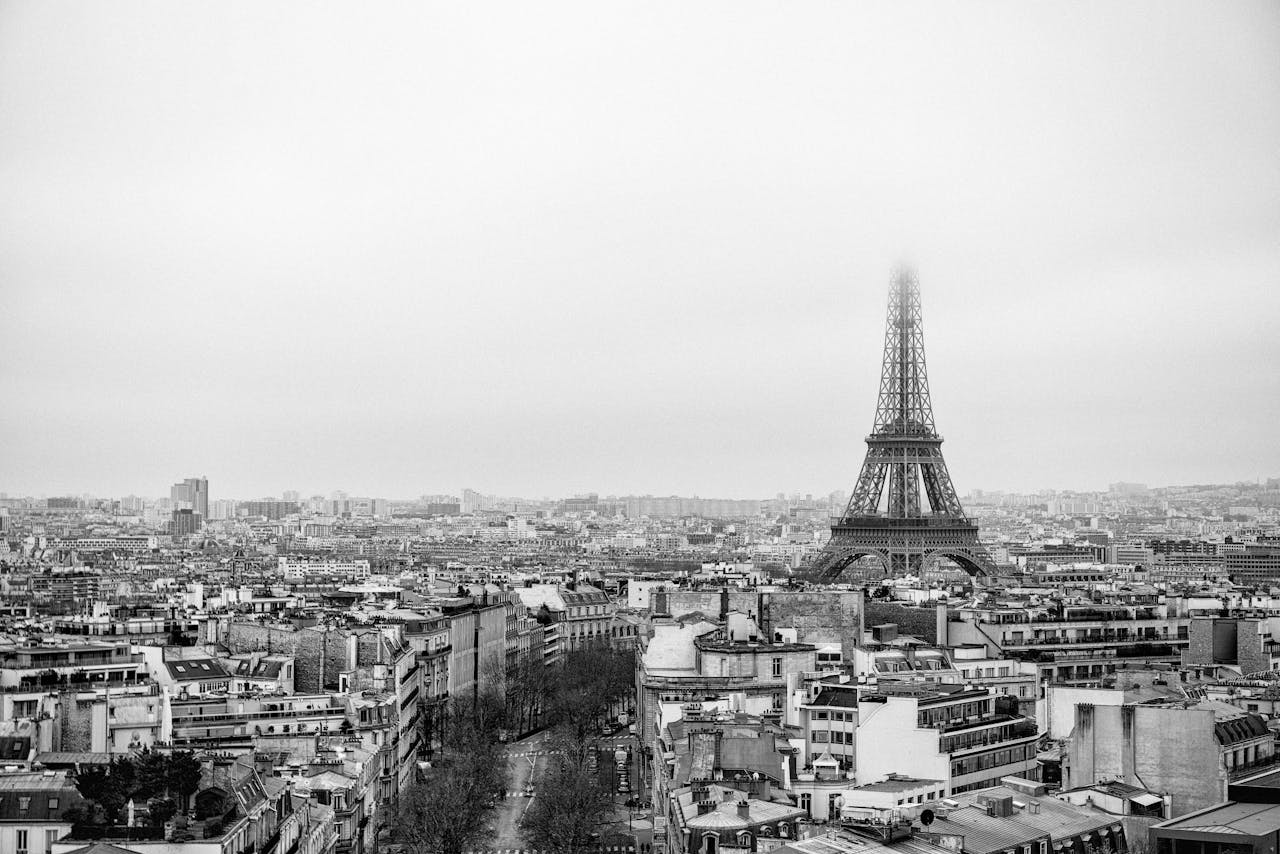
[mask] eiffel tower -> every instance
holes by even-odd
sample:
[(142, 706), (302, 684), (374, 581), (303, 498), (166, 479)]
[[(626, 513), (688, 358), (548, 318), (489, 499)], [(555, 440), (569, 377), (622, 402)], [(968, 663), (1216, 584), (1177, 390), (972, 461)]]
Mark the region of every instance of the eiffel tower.
[(878, 557), (890, 575), (918, 574), (931, 557), (947, 557), (974, 576), (995, 574), (992, 558), (978, 540), (977, 527), (964, 514), (941, 453), (942, 437), (936, 432), (926, 371), (918, 280), (913, 270), (895, 272), (889, 288), (888, 314), (881, 379), (874, 428), (866, 440), (868, 448), (857, 484), (843, 514), (831, 523), (832, 537), (811, 566), (812, 577), (831, 581), (860, 557)]

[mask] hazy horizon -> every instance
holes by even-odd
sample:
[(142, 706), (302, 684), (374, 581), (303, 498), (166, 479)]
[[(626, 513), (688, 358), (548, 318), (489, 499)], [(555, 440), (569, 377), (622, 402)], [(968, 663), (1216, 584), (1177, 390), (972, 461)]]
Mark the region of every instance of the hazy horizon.
[(890, 268), (904, 260), (919, 270), (934, 413), (956, 490), (1104, 490), (1109, 482), (1228, 483), (1280, 476), (1280, 3), (1269, 2), (860, 4), (666, 3), (270, 4), (0, 2), (0, 492), (162, 496), (177, 479), (207, 474), (213, 499), (321, 490), (393, 498), (471, 489), (532, 498), (590, 492), (740, 498), (853, 489), (873, 420)]
[[(535, 493), (520, 494), (471, 486), (452, 489), (424, 489), (413, 495), (397, 495), (340, 487), (312, 490), (286, 488), (271, 492), (236, 494), (218, 492), (216, 480), (209, 477), (210, 501), (225, 500), (250, 501), (275, 499), (281, 501), (284, 491), (297, 491), (302, 502), (318, 495), (328, 499), (337, 492), (342, 492), (353, 498), (373, 498), (394, 501), (416, 501), (425, 496), (451, 495), (460, 498), (463, 489), (473, 489), (480, 494), (501, 498), (516, 498), (533, 501), (551, 501), (595, 493), (602, 499), (649, 496), (658, 498), (675, 497), (720, 500), (772, 500), (781, 492), (786, 497), (811, 495), (816, 502), (836, 492), (849, 493), (851, 487), (817, 491), (806, 489), (773, 490), (767, 493), (748, 495), (725, 495), (694, 491), (685, 493), (588, 490), (576, 493), (555, 494)], [(46, 498), (91, 496), (95, 499), (117, 499), (131, 496), (151, 500), (168, 498), (168, 488), (152, 493), (133, 491), (99, 493), (71, 490), (60, 492), (39, 491), (18, 493), (0, 486), (0, 493), (11, 499), (20, 498), (42, 499)], [(1066, 486), (1048, 486), (1027, 490), (1015, 490), (981, 486), (960, 490), (961, 498), (967, 497), (976, 490), (991, 494), (1034, 495), (1050, 492), (1087, 494), (1108, 492), (1108, 485), (1097, 488), (1081, 488)], [(1208, 481), (1193, 483), (1141, 484), (1151, 490), (1197, 486), (1231, 487), (1241, 484), (1260, 485), (1264, 477), (1248, 481)], [(186, 477), (205, 477), (200, 473), (187, 473)], [(1120, 479), (1111, 483), (1142, 483)]]

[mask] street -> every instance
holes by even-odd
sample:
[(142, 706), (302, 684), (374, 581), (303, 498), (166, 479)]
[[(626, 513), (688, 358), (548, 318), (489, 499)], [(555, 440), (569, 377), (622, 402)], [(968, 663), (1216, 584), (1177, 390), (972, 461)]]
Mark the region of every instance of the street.
[[(537, 781), (546, 768), (550, 757), (546, 733), (540, 733), (505, 746), (504, 751), (509, 777), (506, 796), (498, 806), (489, 847), (476, 854), (524, 854), (529, 851), (520, 831), (520, 820), (534, 799), (524, 795), (524, 790), (531, 784), (536, 788)], [(631, 797), (638, 797), (639, 770), (633, 762), (629, 770), (631, 791), (625, 795), (616, 795), (619, 807), (615, 815), (615, 831), (604, 838), (604, 851), (619, 854), (629, 854), (630, 838), (626, 836), (629, 812), (620, 804)], [(599, 778), (616, 793), (616, 779), (612, 753), (620, 746), (636, 748), (636, 740), (625, 732), (600, 739), (601, 756), (598, 765)], [(648, 821), (636, 822), (637, 829), (648, 828)]]
[(496, 813), (491, 846), (492, 850), (502, 852), (524, 850), (525, 843), (522, 837), (519, 826), (520, 820), (532, 802), (532, 798), (524, 795), (525, 788), (535, 783), (539, 775), (545, 771), (549, 755), (546, 740), (546, 733), (540, 733), (507, 745), (504, 750), (509, 775), (506, 796), (499, 805)]

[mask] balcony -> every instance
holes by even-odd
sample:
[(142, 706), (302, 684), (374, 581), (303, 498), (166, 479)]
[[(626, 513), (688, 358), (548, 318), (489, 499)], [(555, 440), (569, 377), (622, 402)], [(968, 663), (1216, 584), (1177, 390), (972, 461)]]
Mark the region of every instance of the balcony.
[(184, 714), (175, 708), (173, 715), (173, 726), (201, 727), (223, 723), (246, 724), (250, 721), (277, 721), (282, 720), (289, 721), (298, 720), (310, 723), (317, 719), (327, 720), (345, 717), (345, 711), (339, 707), (326, 707), (319, 709), (274, 710), (270, 711), (265, 710), (239, 713), (218, 713)]
[(1188, 644), (1190, 639), (1174, 636), (1126, 634), (1105, 634), (1087, 635), (1083, 637), (1036, 637), (1017, 639), (1005, 638), (999, 643), (1004, 648), (1066, 646), (1144, 644)]
[(1021, 718), (1005, 714), (997, 714), (980, 718), (972, 721), (967, 720), (955, 723), (945, 724), (936, 727), (941, 733), (946, 734), (974, 729), (981, 727), (1007, 723)]
[(983, 747), (1005, 745), (1023, 739), (1032, 738), (1038, 735), (1034, 722), (1025, 718), (1002, 715), (996, 726), (988, 729), (978, 729), (981, 725), (994, 723), (991, 719), (977, 723), (969, 731), (956, 735), (941, 735), (939, 739), (939, 750), (943, 753), (951, 754)]
[(1273, 755), (1254, 762), (1240, 764), (1228, 769), (1229, 780), (1235, 782), (1268, 769), (1280, 767), (1280, 752)]

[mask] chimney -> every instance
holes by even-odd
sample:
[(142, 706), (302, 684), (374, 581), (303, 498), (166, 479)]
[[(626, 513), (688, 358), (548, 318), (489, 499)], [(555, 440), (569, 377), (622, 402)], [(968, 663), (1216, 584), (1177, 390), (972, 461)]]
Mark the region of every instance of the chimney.
[(719, 619), (723, 624), (727, 619), (729, 608), (729, 594), (728, 587), (726, 586), (721, 589), (720, 596), (720, 610)]
[(698, 779), (691, 782), (693, 800), (696, 807), (698, 815), (704, 815), (714, 811), (716, 804), (714, 800), (712, 800), (708, 781), (704, 779)]
[(358, 648), (359, 636), (353, 633), (348, 635), (346, 639), (347, 645), (347, 665), (345, 669), (350, 670), (355, 670), (358, 665)]
[(949, 638), (948, 613), (946, 604), (940, 602), (936, 607), (936, 632), (937, 638), (936, 642), (938, 646), (945, 646), (949, 645)]
[(737, 802), (737, 814), (740, 819), (746, 820), (750, 820), (750, 809), (748, 801), (744, 799)]

